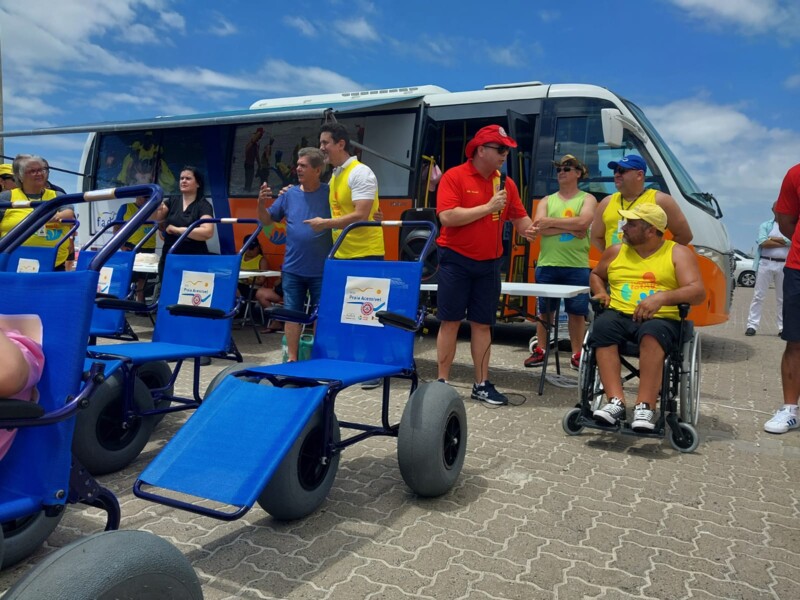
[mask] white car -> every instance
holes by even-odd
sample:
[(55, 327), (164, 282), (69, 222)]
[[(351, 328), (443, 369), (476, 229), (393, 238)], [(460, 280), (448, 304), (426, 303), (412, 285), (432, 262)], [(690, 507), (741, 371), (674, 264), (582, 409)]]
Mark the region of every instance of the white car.
[(753, 257), (748, 254), (737, 249), (733, 250), (735, 265), (734, 277), (736, 284), (745, 287), (754, 287), (756, 278), (756, 271), (753, 264)]

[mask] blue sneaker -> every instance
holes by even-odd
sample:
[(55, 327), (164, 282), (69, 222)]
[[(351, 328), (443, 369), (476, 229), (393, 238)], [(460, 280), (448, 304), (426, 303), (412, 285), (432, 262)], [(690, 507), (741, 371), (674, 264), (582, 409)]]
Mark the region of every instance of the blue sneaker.
[(481, 384), (473, 384), (471, 398), (485, 402), (489, 404), (500, 406), (508, 404), (508, 398), (504, 395), (496, 390), (493, 384), (487, 380), (487, 381)]

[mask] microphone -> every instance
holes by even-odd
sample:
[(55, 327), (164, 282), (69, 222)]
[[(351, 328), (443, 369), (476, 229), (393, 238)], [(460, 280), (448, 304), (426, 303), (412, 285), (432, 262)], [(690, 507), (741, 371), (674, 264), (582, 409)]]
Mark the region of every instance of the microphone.
[(498, 191), (502, 191), (504, 189), (507, 175), (505, 173), (501, 173), (500, 175)]

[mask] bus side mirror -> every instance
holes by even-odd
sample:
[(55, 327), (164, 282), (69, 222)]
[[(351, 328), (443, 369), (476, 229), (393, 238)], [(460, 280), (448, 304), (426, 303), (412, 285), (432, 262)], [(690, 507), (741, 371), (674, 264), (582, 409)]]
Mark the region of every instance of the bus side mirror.
[(623, 129), (630, 129), (643, 143), (647, 143), (648, 137), (643, 128), (634, 120), (621, 114), (619, 110), (615, 108), (605, 108), (601, 110), (601, 121), (603, 133), (604, 143), (610, 147), (614, 147), (618, 148), (623, 146)]
[(618, 148), (622, 146), (623, 130), (623, 126), (620, 119), (621, 115), (619, 110), (614, 108), (603, 108), (601, 111), (601, 120), (604, 143), (610, 147)]

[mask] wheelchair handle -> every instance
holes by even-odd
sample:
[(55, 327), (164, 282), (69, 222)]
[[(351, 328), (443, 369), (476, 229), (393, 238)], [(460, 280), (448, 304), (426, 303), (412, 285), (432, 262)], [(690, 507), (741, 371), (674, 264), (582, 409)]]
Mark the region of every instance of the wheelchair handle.
[(237, 254), (243, 256), (245, 250), (257, 237), (261, 230), (261, 224), (258, 219), (248, 218), (240, 218), (226, 217), (224, 218), (213, 218), (199, 219), (190, 224), (187, 228), (178, 238), (170, 249), (168, 253), (173, 253), (175, 248), (179, 246), (188, 236), (192, 231), (201, 225), (210, 223), (215, 224), (253, 224), (257, 225), (256, 229), (250, 236)]

